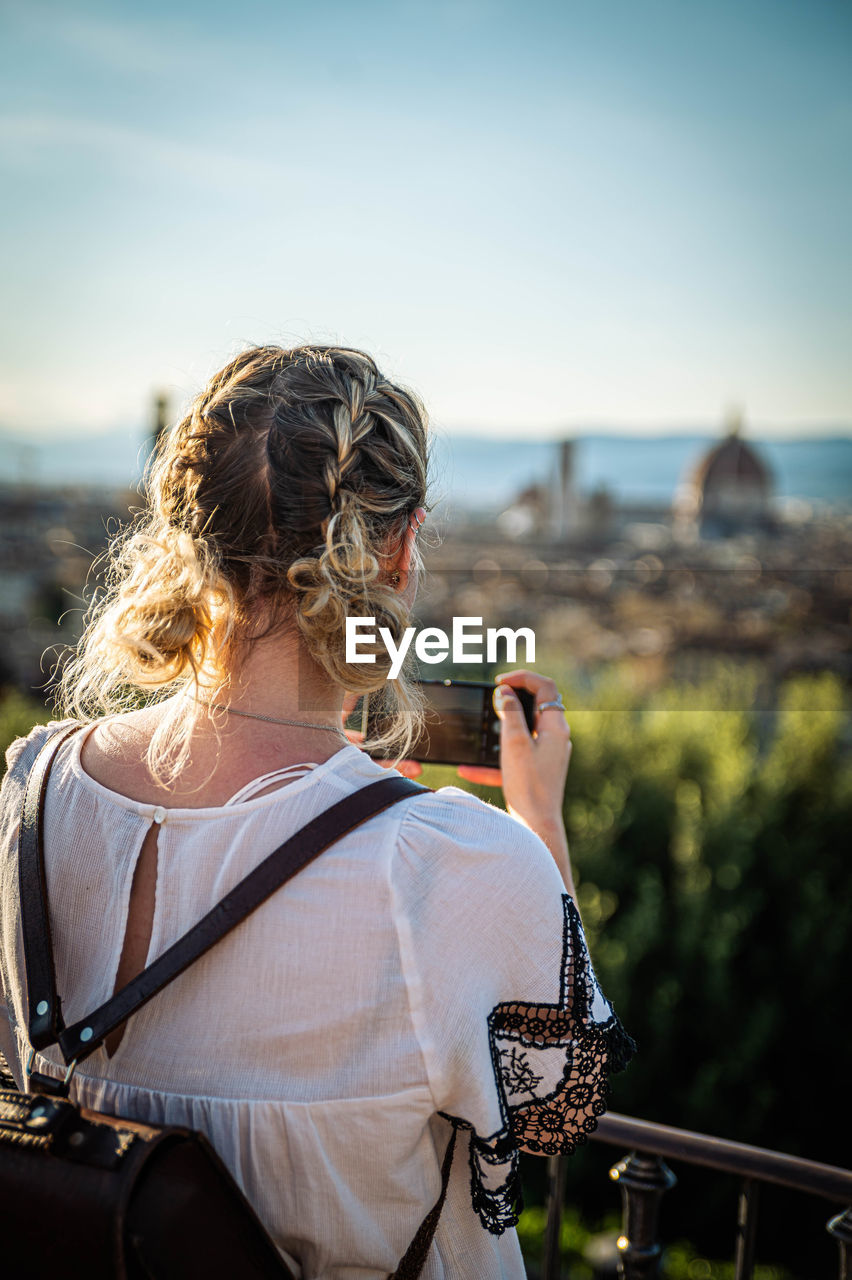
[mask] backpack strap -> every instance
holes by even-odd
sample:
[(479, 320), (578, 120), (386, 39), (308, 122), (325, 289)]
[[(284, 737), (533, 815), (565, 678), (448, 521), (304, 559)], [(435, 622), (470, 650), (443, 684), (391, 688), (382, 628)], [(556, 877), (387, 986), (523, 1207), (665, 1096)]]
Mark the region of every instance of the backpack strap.
[(65, 1029), (56, 988), (44, 873), (43, 812), (49, 770), (59, 747), (80, 725), (52, 738), (39, 754), (27, 784), (19, 833), (19, 870), (29, 1009), (29, 1038), (34, 1051), (57, 1041), (67, 1065), (83, 1061), (117, 1028), (270, 897), (283, 884), (322, 853), (330, 845), (378, 813), (404, 799), (430, 790), (398, 774), (378, 780), (348, 795), (310, 821), (263, 860), (214, 907), (150, 965), (92, 1013)]
[(38, 1050), (56, 1042), (64, 1025), (61, 1014), (61, 1003), (56, 990), (53, 951), (48, 912), (44, 861), (41, 836), (48, 776), (59, 747), (84, 726), (76, 724), (69, 728), (52, 733), (37, 755), (26, 782), (18, 838), (18, 872), (28, 1003), (28, 1035), (32, 1050)]
[(457, 1133), (457, 1126), (453, 1124), (452, 1132), (443, 1159), (441, 1172), (442, 1182), (439, 1198), (423, 1220), (405, 1254), (389, 1280), (417, 1280), (421, 1273), (434, 1238), (447, 1194)]

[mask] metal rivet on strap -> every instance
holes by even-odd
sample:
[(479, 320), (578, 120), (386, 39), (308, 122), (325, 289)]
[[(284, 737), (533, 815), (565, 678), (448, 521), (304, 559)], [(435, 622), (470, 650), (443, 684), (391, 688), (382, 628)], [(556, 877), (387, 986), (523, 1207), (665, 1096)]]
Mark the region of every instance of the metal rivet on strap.
[(42, 1016), (48, 1012), (49, 1005), (46, 1000), (41, 1000), (36, 1007), (36, 1011), (38, 1015)]
[(87, 1026), (80, 1031), (80, 1042), (88, 1042), (92, 1038), (93, 1034), (92, 1028)]

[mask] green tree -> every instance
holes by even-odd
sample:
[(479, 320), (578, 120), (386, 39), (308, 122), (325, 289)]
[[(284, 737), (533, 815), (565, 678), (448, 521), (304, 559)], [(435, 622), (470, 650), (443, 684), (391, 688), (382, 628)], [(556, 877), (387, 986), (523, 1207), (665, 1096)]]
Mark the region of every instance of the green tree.
[[(560, 681), (576, 743), (565, 800), (565, 818), (578, 880), (578, 896), (597, 972), (640, 1050), (627, 1072), (613, 1081), (614, 1110), (842, 1165), (849, 1163), (842, 1115), (852, 1069), (848, 985), (852, 964), (852, 870), (848, 853), (852, 816), (852, 782), (845, 689), (835, 676), (797, 677), (784, 684), (769, 723), (755, 702), (757, 683), (748, 673), (721, 666), (715, 679), (699, 688), (674, 686), (643, 698), (616, 674), (583, 696), (567, 677)], [(834, 1265), (834, 1246), (822, 1230), (832, 1206), (767, 1192), (761, 1217), (766, 1262), (785, 1261), (772, 1253), (779, 1239), (809, 1277)], [(685, 1173), (670, 1202), (678, 1209), (669, 1236), (693, 1235), (717, 1258), (732, 1244), (735, 1186), (723, 1180)], [(569, 1194), (595, 1218), (612, 1203), (605, 1172), (615, 1153), (598, 1147), (578, 1153), (569, 1163)], [(543, 1171), (530, 1162), (526, 1169), (533, 1198), (541, 1188)]]

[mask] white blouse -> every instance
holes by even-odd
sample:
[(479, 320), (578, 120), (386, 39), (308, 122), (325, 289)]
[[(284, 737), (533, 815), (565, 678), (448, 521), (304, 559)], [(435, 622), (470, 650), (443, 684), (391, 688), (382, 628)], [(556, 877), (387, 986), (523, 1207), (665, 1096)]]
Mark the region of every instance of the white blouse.
[[(447, 1197), (422, 1280), (520, 1280), (525, 1274), (515, 1228), (519, 1204), (516, 1152), (570, 1150), (594, 1125), (605, 1104), (607, 1071), (622, 1067), (633, 1047), (596, 983), (576, 911), (544, 843), (506, 814), (453, 786), (402, 801), (343, 838), (299, 874), (131, 1019), (113, 1057), (101, 1047), (76, 1070), (72, 1096), (85, 1106), (145, 1121), (203, 1130), (253, 1204), (277, 1244), (305, 1280), (379, 1280), (393, 1271), (441, 1189), (440, 1167), (453, 1123), (461, 1127)], [(114, 990), (136, 860), (149, 826), (159, 820), (156, 900), (149, 964), (286, 838), (331, 804), (386, 772), (353, 744), (272, 792), (209, 809), (157, 808), (114, 793), (87, 776), (81, 765), (82, 732), (63, 745), (53, 765), (45, 810), (46, 875), (59, 992), (67, 1025), (99, 1006)], [(29, 1050), (17, 875), (18, 818), (26, 775), (48, 731), (41, 726), (10, 748), (0, 804), (0, 1045), (20, 1085)], [(60, 1051), (54, 1046), (36, 1057), (37, 1070), (65, 1074)]]

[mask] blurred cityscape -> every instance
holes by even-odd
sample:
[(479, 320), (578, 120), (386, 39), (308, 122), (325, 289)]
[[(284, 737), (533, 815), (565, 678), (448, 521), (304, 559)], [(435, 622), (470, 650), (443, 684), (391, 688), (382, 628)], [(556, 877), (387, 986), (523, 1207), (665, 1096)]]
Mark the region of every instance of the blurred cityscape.
[[(708, 663), (722, 655), (760, 662), (769, 694), (779, 679), (792, 672), (831, 670), (847, 681), (852, 677), (852, 506), (777, 500), (772, 470), (735, 415), (725, 425), (716, 444), (692, 462), (669, 501), (631, 501), (602, 488), (582, 493), (576, 481), (578, 443), (568, 439), (553, 444), (550, 462), (537, 482), (523, 487), (503, 510), (437, 511), (423, 549), (427, 573), (418, 603), (419, 625), (446, 625), (453, 614), (482, 617), (485, 626), (533, 626), (541, 652), (591, 672), (615, 661), (628, 665), (640, 681), (652, 685), (673, 678), (700, 679)], [(0, 685), (30, 693), (42, 687), (62, 647), (75, 642), (97, 575), (96, 558), (113, 532), (142, 504), (137, 490), (94, 485), (17, 484), (0, 484)], [(155, 432), (165, 430), (169, 405), (160, 397), (155, 404)]]
[(779, 679), (793, 672), (831, 670), (848, 680), (852, 674), (849, 640), (852, 617), (852, 507), (776, 501), (771, 471), (757, 448), (743, 438), (741, 422), (729, 421), (718, 443), (694, 461), (668, 503), (624, 501), (606, 491), (578, 492), (574, 479), (576, 447), (569, 439), (554, 447), (552, 474), (519, 492), (514, 502), (493, 520), (456, 518), (441, 545), (427, 555), (428, 580), (418, 610), (425, 623), (443, 626), (451, 613), (495, 618), (503, 625), (534, 627), (540, 649), (587, 671), (615, 661), (628, 665), (642, 682), (654, 684), (673, 678), (698, 681), (719, 655), (760, 661), (770, 694)]

